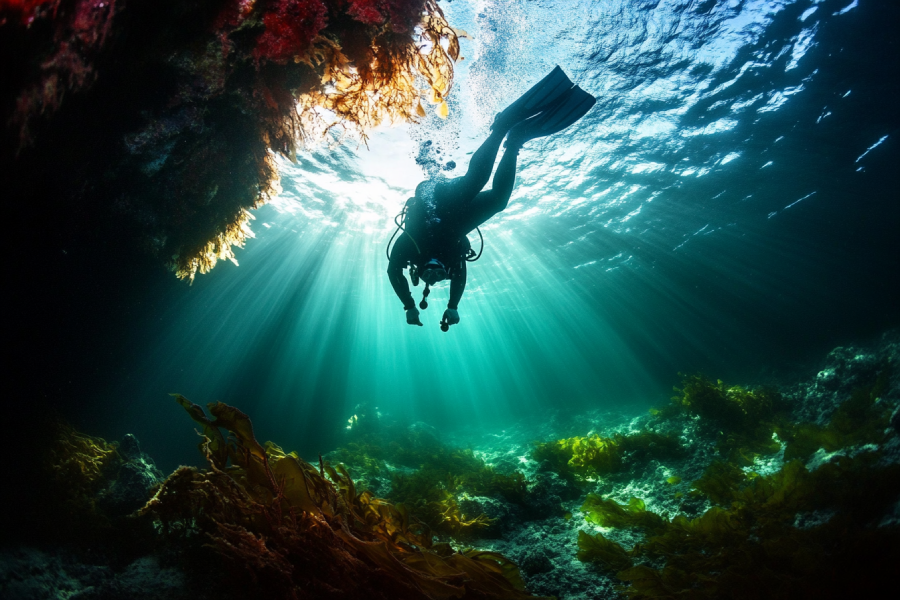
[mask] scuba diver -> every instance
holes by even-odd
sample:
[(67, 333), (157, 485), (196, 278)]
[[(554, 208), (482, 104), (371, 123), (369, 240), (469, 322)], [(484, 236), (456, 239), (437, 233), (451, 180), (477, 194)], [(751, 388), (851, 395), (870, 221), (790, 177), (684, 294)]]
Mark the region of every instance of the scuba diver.
[[(467, 234), (507, 207), (514, 186), (517, 155), (523, 144), (530, 140), (559, 132), (576, 122), (589, 111), (596, 101), (594, 97), (572, 83), (558, 65), (544, 78), (498, 115), (491, 126), (491, 133), (474, 154), (464, 176), (452, 179), (431, 179), (420, 183), (398, 218), (398, 228), (391, 240), (402, 230), (392, 251), (388, 242), (388, 274), (392, 287), (403, 304), (408, 324), (423, 326), (403, 270), (408, 267), (413, 285), (417, 286), (420, 279), (426, 283), (420, 308), (426, 309), (430, 287), (443, 280), (450, 279), (450, 298), (441, 323), (441, 329), (446, 332), (450, 326), (459, 323), (458, 304), (465, 288), (467, 272), (466, 265), (481, 257), (472, 250)], [(506, 137), (505, 149), (489, 190), (481, 191), (489, 180), (501, 143)]]

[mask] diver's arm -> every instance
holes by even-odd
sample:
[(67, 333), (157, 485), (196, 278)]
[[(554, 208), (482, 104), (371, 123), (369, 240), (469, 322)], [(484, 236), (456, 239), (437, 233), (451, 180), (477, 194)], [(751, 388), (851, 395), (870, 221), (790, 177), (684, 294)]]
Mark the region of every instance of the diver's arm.
[(465, 289), (467, 274), (466, 266), (467, 262), (462, 259), (460, 266), (452, 271), (450, 279), (450, 298), (448, 304), (448, 309), (457, 310), (459, 302)]
[(393, 289), (398, 297), (402, 301), (405, 310), (415, 309), (416, 304), (411, 294), (409, 284), (403, 272), (403, 270), (409, 261), (415, 258), (414, 254), (415, 250), (407, 235), (403, 234), (398, 239), (391, 253), (390, 259), (387, 271), (388, 276)]

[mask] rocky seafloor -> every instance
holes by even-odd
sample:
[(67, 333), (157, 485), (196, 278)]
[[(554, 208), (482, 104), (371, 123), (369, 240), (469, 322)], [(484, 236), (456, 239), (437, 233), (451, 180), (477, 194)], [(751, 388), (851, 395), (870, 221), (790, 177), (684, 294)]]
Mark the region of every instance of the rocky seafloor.
[[(471, 547), (498, 552), (516, 562), (529, 593), (569, 600), (618, 597), (621, 592), (633, 597), (661, 597), (657, 590), (623, 587), (623, 582), (609, 566), (579, 559), (579, 531), (601, 536), (628, 550), (645, 541), (640, 527), (604, 527), (591, 522), (583, 509), (590, 493), (626, 506), (631, 498), (639, 498), (647, 510), (668, 519), (681, 515), (692, 520), (708, 513), (715, 503), (694, 489), (721, 449), (695, 414), (679, 413), (662, 420), (655, 414), (626, 414), (596, 410), (577, 414), (558, 413), (527, 419), (500, 431), (438, 432), (424, 423), (408, 425), (418, 439), (428, 439), (447, 448), (469, 448), (472, 455), (496, 473), (522, 473), (527, 488), (515, 503), (501, 494), (481, 495), (448, 485), (461, 515), (488, 517), (483, 526), (463, 532), (436, 531), (436, 537), (459, 547)], [(202, 583), (220, 576), (224, 562), (195, 540), (188, 555), (168, 543), (136, 536), (133, 551), (122, 552), (122, 540), (112, 543), (101, 536), (89, 544), (70, 539), (4, 548), (0, 552), (0, 597), (12, 599), (65, 598), (178, 598), (227, 597), (227, 592)], [(846, 457), (873, 455), (882, 469), (900, 464), (900, 371), (896, 369), (900, 355), (900, 336), (895, 330), (868, 347), (835, 347), (811, 377), (777, 387), (793, 423), (805, 423), (825, 431), (842, 405), (880, 376), (881, 386), (871, 402), (879, 414), (890, 415), (877, 442), (858, 442), (831, 451), (819, 447), (804, 460), (805, 472), (813, 473)], [(635, 461), (611, 475), (572, 478), (546, 461), (535, 460), (535, 443), (596, 434), (610, 438), (641, 432), (663, 432), (677, 436), (685, 452), (669, 458)], [(131, 435), (117, 446), (124, 460), (96, 491), (97, 508), (120, 524), (151, 495), (163, 477)], [(337, 464), (342, 458), (358, 486), (390, 499), (398, 476), (410, 476), (416, 469), (382, 460), (356, 461), (362, 454), (338, 451), (324, 457)], [(784, 468), (786, 443), (773, 436), (780, 449), (752, 454), (740, 468), (749, 477), (763, 479), (776, 475)], [(877, 516), (868, 515), (865, 528), (895, 535), (900, 527), (900, 498), (895, 494)], [(792, 512), (793, 522), (783, 525), (792, 531), (811, 531), (834, 518), (834, 511), (802, 508)], [(698, 590), (692, 597), (732, 597), (732, 593)], [(662, 573), (663, 564), (651, 555), (643, 564)]]

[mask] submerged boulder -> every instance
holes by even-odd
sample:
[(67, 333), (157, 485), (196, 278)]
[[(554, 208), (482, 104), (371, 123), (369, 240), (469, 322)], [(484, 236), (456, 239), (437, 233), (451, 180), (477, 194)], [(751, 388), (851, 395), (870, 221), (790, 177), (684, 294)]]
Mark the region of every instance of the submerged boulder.
[(164, 479), (162, 472), (158, 469), (150, 456), (142, 452), (137, 438), (131, 434), (126, 434), (118, 446), (118, 451), (124, 461), (109, 481), (105, 489), (99, 493), (99, 507), (111, 517), (120, 517), (130, 514), (139, 509), (149, 500), (153, 491)]

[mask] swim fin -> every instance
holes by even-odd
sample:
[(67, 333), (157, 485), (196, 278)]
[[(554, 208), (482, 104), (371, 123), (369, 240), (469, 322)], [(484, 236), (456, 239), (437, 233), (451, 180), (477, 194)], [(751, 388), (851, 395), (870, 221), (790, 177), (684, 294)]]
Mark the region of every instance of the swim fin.
[(529, 140), (554, 134), (563, 130), (576, 122), (588, 112), (597, 101), (593, 96), (579, 87), (575, 86), (552, 106), (538, 114), (514, 126), (508, 135), (505, 146), (516, 145), (520, 146)]
[(491, 130), (507, 130), (519, 122), (537, 114), (554, 103), (574, 85), (560, 67), (556, 66), (551, 72), (495, 117)]

